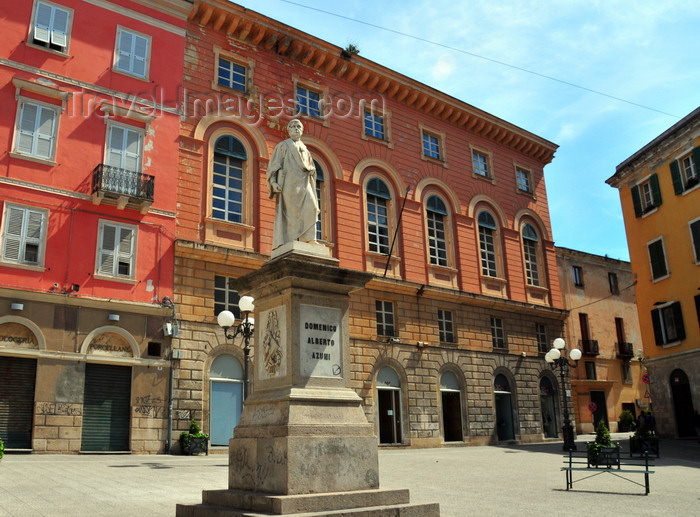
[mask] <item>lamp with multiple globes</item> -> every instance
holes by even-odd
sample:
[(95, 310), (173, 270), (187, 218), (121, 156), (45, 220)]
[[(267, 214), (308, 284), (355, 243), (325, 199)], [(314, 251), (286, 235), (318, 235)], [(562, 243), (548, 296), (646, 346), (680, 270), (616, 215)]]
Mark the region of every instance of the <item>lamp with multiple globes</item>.
[[(249, 362), (250, 348), (250, 339), (254, 332), (254, 318), (250, 316), (254, 309), (254, 299), (249, 296), (242, 296), (239, 301), (238, 305), (242, 318), (241, 322), (236, 326), (236, 319), (233, 313), (227, 310), (220, 312), (217, 318), (218, 325), (223, 328), (225, 337), (232, 340), (239, 335), (243, 336), (244, 342), (244, 401), (247, 397), (250, 389)], [(229, 333), (229, 329), (236, 327), (233, 333)]]
[[(553, 342), (553, 348), (548, 351), (545, 356), (545, 360), (553, 370), (559, 369), (560, 375), (560, 388), (562, 392), (563, 423), (562, 432), (564, 442), (563, 447), (564, 451), (576, 450), (573, 428), (570, 419), (566, 394), (565, 383), (566, 374), (570, 369), (577, 367), (577, 361), (581, 359), (582, 353), (580, 349), (574, 348), (568, 354), (568, 358), (564, 354), (566, 344), (563, 338), (556, 338)], [(574, 361), (571, 364), (570, 360)]]

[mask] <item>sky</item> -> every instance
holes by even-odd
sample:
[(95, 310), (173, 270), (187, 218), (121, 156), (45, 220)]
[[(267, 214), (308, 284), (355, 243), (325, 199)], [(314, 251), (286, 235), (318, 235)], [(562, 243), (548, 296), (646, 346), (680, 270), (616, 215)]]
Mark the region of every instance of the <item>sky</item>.
[(441, 91), (559, 145), (553, 162), (544, 168), (555, 245), (622, 260), (630, 260), (618, 191), (604, 182), (615, 173), (615, 167), (700, 105), (700, 3), (684, 0), (394, 0), (238, 0), (241, 5), (341, 47), (356, 44), (362, 56)]

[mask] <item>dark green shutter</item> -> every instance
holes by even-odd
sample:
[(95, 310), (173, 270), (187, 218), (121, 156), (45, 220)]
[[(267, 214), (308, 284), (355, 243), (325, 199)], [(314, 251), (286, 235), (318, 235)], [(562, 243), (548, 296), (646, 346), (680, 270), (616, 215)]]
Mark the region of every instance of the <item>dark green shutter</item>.
[(36, 371), (37, 361), (33, 359), (10, 357), (0, 357), (0, 437), (3, 441), (6, 449), (31, 449), (33, 423)]
[(652, 278), (655, 279), (665, 276), (667, 272), (663, 243), (661, 239), (659, 239), (648, 245), (648, 249), (652, 271)]
[(654, 207), (659, 207), (662, 203), (662, 198), (661, 193), (658, 176), (657, 174), (652, 174), (650, 178), (650, 184), (652, 192), (653, 197)]
[(642, 204), (641, 203), (640, 190), (638, 186), (631, 187), (631, 192), (634, 209), (635, 215), (637, 217), (641, 217), (643, 214)]
[(86, 365), (81, 451), (90, 452), (129, 451), (131, 367), (122, 366), (91, 364)]
[(683, 180), (680, 171), (679, 161), (675, 160), (669, 164), (673, 185), (675, 194), (678, 195), (683, 193), (684, 189)]
[(655, 339), (655, 345), (660, 346), (664, 344), (664, 340), (661, 325), (661, 311), (658, 309), (653, 309), (651, 313), (653, 328)]

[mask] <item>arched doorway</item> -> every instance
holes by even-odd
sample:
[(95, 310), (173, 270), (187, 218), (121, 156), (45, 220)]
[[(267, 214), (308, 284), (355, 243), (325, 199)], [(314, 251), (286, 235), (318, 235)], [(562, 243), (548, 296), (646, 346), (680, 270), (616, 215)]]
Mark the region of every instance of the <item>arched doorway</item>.
[(694, 410), (689, 380), (684, 371), (680, 369), (676, 369), (671, 373), (670, 380), (671, 391), (673, 402), (676, 424), (677, 434), (679, 438), (688, 437), (695, 437), (696, 435), (694, 428)]
[(228, 445), (229, 439), (233, 437), (234, 428), (238, 423), (242, 409), (243, 399), (243, 370), (239, 361), (231, 355), (225, 354), (219, 356), (212, 362), (209, 373), (211, 390), (210, 403), (210, 439), (211, 445)]
[(510, 385), (504, 374), (499, 374), (495, 377), (494, 384), (494, 389), (496, 416), (496, 422), (497, 436), (499, 441), (515, 440), (511, 392)]
[(540, 397), (543, 428), (543, 433), (546, 438), (555, 438), (558, 436), (558, 432), (556, 418), (556, 408), (555, 404), (556, 400), (556, 394), (551, 381), (548, 377), (542, 377), (540, 381)]
[(384, 367), (377, 373), (377, 394), (379, 418), (379, 440), (380, 444), (398, 444), (402, 443), (401, 423), (401, 393), (400, 382), (397, 374), (391, 367)]
[(454, 373), (447, 371), (441, 375), (440, 387), (442, 408), (444, 442), (463, 441), (463, 436), (461, 406), (461, 392), (458, 380)]

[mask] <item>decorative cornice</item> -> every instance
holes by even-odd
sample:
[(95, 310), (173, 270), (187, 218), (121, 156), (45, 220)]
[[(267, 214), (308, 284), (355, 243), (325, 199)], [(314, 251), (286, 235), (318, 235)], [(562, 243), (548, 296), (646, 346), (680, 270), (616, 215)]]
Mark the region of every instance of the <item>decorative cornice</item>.
[(475, 133), (530, 157), (545, 165), (551, 161), (558, 146), (551, 142), (490, 114), (419, 82), (357, 55), (347, 56), (341, 48), (226, 0), (195, 0), (188, 20), (225, 34), (229, 37), (254, 46), (259, 46), (319, 71), (353, 83), (360, 87), (380, 94), (410, 107), (441, 119), (459, 128)]

